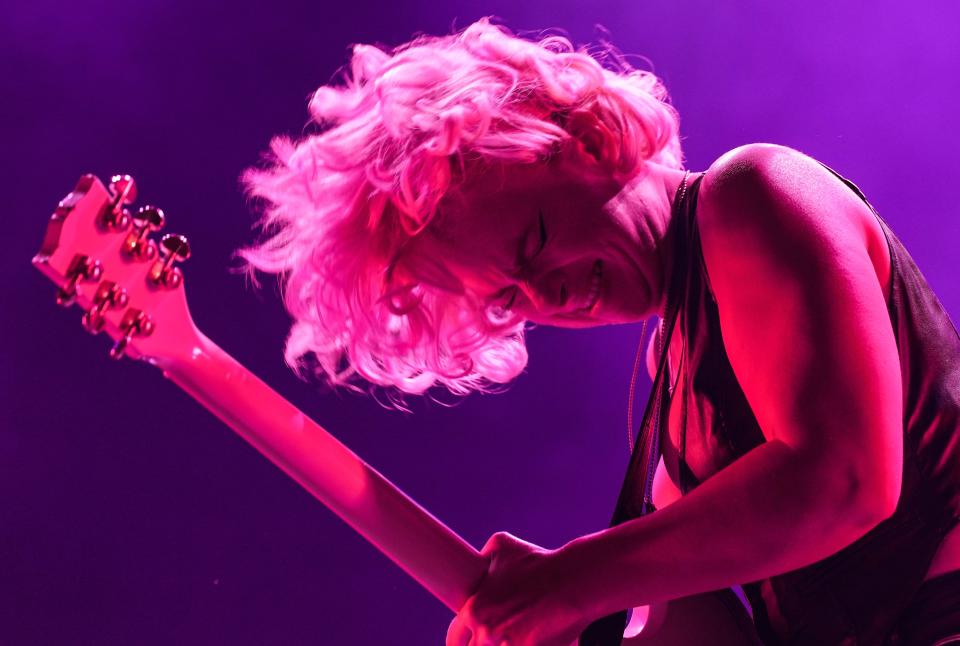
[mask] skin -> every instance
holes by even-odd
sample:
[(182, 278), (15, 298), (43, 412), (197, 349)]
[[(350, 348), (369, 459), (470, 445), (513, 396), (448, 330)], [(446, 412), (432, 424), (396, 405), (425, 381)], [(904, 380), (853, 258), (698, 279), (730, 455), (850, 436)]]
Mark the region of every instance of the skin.
[[(670, 245), (663, 244), (672, 200), (684, 172), (650, 163), (644, 175), (627, 182), (619, 181), (574, 141), (570, 142), (547, 164), (490, 167), (463, 187), (461, 198), (441, 209), (438, 223), (443, 254), (457, 263), (456, 272), (469, 289), (506, 304), (513, 297), (510, 309), (536, 323), (575, 328), (642, 320), (662, 309), (662, 285)], [(587, 312), (592, 269), (597, 259), (603, 262), (600, 298), (596, 307)], [(540, 213), (545, 226), (546, 242), (541, 248)]]
[[(570, 645), (590, 621), (611, 612), (769, 577), (819, 561), (852, 543), (892, 513), (899, 497), (902, 456), (902, 388), (898, 355), (885, 300), (890, 271), (887, 247), (873, 215), (840, 181), (810, 158), (783, 146), (755, 144), (732, 150), (711, 165), (701, 185), (697, 212), (705, 262), (719, 310), (723, 339), (731, 365), (767, 440), (682, 498), (658, 474), (656, 496), (671, 498), (657, 513), (577, 539), (556, 550), (547, 550), (500, 532), (482, 550), (492, 560), (486, 579), (449, 626), (447, 646)], [(674, 242), (666, 236), (671, 204), (684, 172), (653, 165), (639, 181), (619, 182), (575, 142), (548, 164), (480, 178), (466, 190), (450, 252), (461, 259), (462, 280), (496, 298), (506, 286), (521, 288), (513, 308), (534, 322), (572, 327), (636, 321), (663, 310), (664, 287)], [(598, 256), (605, 262), (601, 298), (589, 312), (581, 309), (590, 291), (589, 269)], [(547, 231), (547, 243), (515, 273), (516, 247), (536, 251), (540, 245), (527, 239), (537, 231), (540, 211)]]

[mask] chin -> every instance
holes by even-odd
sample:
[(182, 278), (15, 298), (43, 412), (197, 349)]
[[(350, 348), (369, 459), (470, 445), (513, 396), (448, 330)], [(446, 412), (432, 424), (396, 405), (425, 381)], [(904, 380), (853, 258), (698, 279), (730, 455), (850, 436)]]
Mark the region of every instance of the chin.
[(539, 324), (565, 328), (576, 329), (596, 327), (627, 322), (631, 322), (620, 317), (612, 317), (606, 312), (602, 310), (596, 312), (578, 312), (566, 314), (556, 314), (539, 320), (531, 319), (532, 322)]
[(563, 328), (574, 329), (581, 329), (601, 326), (610, 324), (610, 322), (591, 319), (582, 319), (571, 317), (559, 316), (561, 317), (554, 317), (549, 320), (540, 322), (540, 324)]

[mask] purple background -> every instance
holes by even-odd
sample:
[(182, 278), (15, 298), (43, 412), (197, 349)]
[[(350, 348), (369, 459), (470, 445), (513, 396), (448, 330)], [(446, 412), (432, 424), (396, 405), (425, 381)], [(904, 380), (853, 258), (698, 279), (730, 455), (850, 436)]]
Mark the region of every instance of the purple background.
[(5, 227), (0, 396), (0, 644), (440, 644), (451, 613), (212, 416), (147, 365), (107, 360), (107, 339), (89, 337), (79, 328), (79, 310), (62, 311), (53, 304), (53, 286), (29, 265), (51, 210), (82, 173), (130, 172), (139, 180), (141, 199), (164, 207), (172, 230), (189, 236), (196, 254), (187, 264), (188, 295), (197, 325), (222, 346), (478, 547), (497, 529), (552, 547), (606, 525), (626, 462), (625, 401), (639, 325), (573, 332), (542, 328), (530, 333), (530, 368), (505, 395), (470, 397), (454, 408), (415, 400), (413, 416), (384, 410), (368, 398), (322, 393), (288, 373), (279, 350), (289, 322), (273, 289), (254, 294), (226, 270), (231, 250), (250, 241), (251, 216), (238, 188), (240, 170), (255, 162), (273, 133), (299, 133), (306, 122), (306, 96), (343, 65), (352, 42), (398, 44), (417, 32), (444, 33), (492, 13), (517, 30), (561, 27), (580, 43), (597, 39), (594, 24), (603, 24), (622, 51), (648, 57), (667, 84), (680, 113), (689, 167), (699, 172), (730, 147), (761, 140), (790, 145), (824, 161), (857, 183), (914, 254), (950, 313), (960, 312), (960, 292), (954, 268), (960, 226), (953, 193), (959, 178), (960, 4), (928, 2), (922, 13), (900, 2), (871, 3), (869, 11), (846, 8), (841, 3), (693, 2), (462, 2), (236, 3), (208, 2), (51, 3), (41, 0), (8, 7), (0, 25), (4, 94)]

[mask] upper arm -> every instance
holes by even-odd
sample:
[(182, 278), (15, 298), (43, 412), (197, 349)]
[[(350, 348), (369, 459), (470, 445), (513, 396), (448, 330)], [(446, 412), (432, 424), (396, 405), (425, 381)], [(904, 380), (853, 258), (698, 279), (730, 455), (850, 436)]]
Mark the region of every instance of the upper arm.
[(773, 145), (750, 145), (728, 153), (711, 167), (701, 187), (698, 218), (705, 262), (718, 307), (723, 340), (729, 361), (767, 440), (782, 442), (820, 467), (827, 480), (817, 485), (834, 487), (839, 495), (856, 495), (855, 501), (884, 516), (892, 512), (899, 496), (902, 461), (902, 389), (898, 354), (884, 296), (872, 263), (863, 232), (849, 212), (849, 191), (819, 164), (795, 150)]

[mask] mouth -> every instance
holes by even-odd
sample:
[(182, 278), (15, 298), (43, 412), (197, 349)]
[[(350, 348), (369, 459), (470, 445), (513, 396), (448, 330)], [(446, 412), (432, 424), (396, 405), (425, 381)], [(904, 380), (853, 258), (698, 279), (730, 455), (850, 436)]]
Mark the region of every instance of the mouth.
[(594, 262), (591, 271), (591, 278), (590, 287), (587, 295), (586, 304), (579, 311), (589, 313), (595, 308), (600, 299), (603, 274), (603, 261), (599, 259)]

